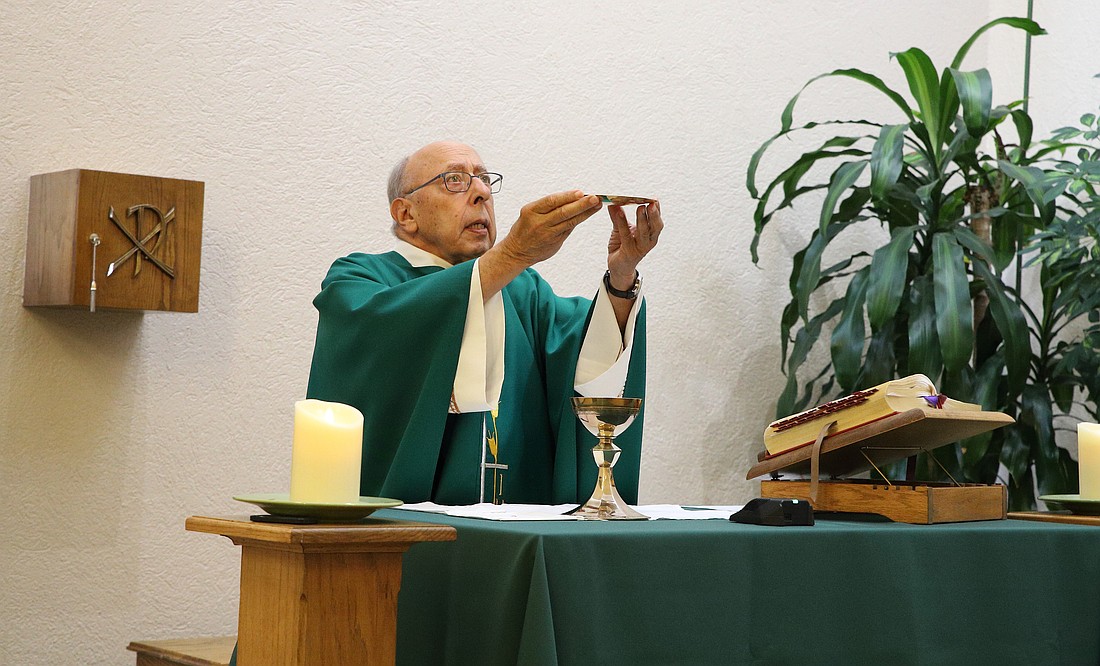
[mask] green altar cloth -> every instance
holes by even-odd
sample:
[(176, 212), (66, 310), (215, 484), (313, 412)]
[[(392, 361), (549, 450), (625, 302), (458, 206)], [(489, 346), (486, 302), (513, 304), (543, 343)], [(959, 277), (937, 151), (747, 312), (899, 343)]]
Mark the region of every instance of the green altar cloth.
[(1100, 528), (1010, 520), (919, 526), (873, 520), (820, 518), (814, 527), (759, 527), (722, 521), (574, 522), (494, 522), (388, 509), (375, 517), (447, 523), (458, 528), (457, 542), (419, 545), (406, 553), (398, 608), (398, 664), (680, 664), (696, 666), (707, 664), (1100, 664)]

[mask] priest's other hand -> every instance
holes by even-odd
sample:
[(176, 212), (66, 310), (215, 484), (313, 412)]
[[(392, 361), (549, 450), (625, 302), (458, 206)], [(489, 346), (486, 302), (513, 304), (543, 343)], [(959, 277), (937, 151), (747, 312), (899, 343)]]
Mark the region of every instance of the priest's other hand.
[(608, 244), (608, 256), (607, 265), (610, 272), (610, 281), (616, 288), (627, 290), (633, 285), (638, 264), (656, 245), (663, 226), (659, 202), (655, 202), (643, 206), (639, 205), (636, 210), (636, 223), (632, 228), (621, 206), (613, 205), (607, 208), (614, 226)]
[(575, 190), (548, 195), (524, 206), (517, 221), (512, 227), (507, 236), (484, 254), (479, 261), (483, 297), (487, 300), (525, 269), (556, 254), (575, 227), (590, 217), (603, 206), (599, 197)]
[(502, 249), (512, 258), (528, 267), (554, 256), (574, 229), (603, 206), (598, 196), (585, 194), (578, 190), (550, 194), (522, 207), (519, 217), (507, 236), (501, 243)]

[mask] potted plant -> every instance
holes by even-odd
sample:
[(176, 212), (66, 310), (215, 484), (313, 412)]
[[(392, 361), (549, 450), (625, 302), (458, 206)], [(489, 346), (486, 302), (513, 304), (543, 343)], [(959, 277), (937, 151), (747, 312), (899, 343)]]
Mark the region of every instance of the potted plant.
[[(752, 257), (758, 263), (757, 245), (773, 215), (813, 193), (824, 193), (817, 225), (806, 246), (795, 254), (789, 282), (791, 297), (781, 318), (782, 363), (788, 380), (777, 405), (777, 416), (793, 413), (821, 401), (908, 374), (924, 373), (946, 394), (1015, 416), (1017, 424), (935, 451), (936, 458), (953, 474), (974, 482), (992, 482), (1003, 462), (1009, 473), (1010, 503), (1014, 509), (1034, 505), (1034, 468), (1042, 494), (1076, 491), (1076, 464), (1054, 441), (1054, 407), (1065, 412), (1083, 378), (1069, 367), (1090, 353), (1087, 346), (1057, 342), (1057, 333), (1079, 312), (1064, 305), (1075, 280), (1067, 280), (1069, 253), (1052, 256), (1057, 237), (1048, 235), (1046, 248), (1029, 267), (1019, 261), (1034, 233), (1047, 229), (1064, 209), (1056, 201), (1072, 179), (1060, 184), (1046, 163), (1071, 144), (1069, 135), (1033, 146), (1031, 118), (1018, 102), (994, 106), (990, 73), (960, 69), (972, 45), (987, 30), (1002, 25), (1036, 36), (1045, 32), (1030, 19), (1006, 17), (982, 25), (960, 48), (949, 66), (938, 72), (927, 54), (916, 47), (893, 55), (905, 74), (912, 102), (876, 76), (858, 69), (840, 69), (811, 79), (806, 86), (824, 77), (848, 77), (873, 87), (902, 110), (903, 122), (893, 124), (862, 120), (826, 120), (794, 125), (797, 93), (783, 110), (781, 129), (755, 152), (749, 164), (747, 187), (757, 202)], [(835, 127), (847, 133), (831, 136), (787, 166), (761, 189), (756, 175), (776, 139)], [(838, 237), (871, 224), (882, 227), (881, 243), (836, 259), (826, 252)], [(1017, 288), (1030, 271), (1040, 271), (1041, 306), (1030, 307)], [(829, 360), (822, 368), (803, 367), (828, 330)], [(925, 460), (916, 465), (922, 478), (938, 478), (938, 467)], [(814, 180), (827, 164), (827, 180)]]

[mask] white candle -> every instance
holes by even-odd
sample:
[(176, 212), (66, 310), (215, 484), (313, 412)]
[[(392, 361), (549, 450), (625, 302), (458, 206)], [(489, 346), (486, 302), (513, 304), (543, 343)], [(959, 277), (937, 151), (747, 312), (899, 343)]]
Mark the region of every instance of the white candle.
[(290, 501), (313, 503), (350, 503), (358, 501), (360, 494), (360, 480), (362, 449), (363, 417), (359, 410), (344, 404), (309, 399), (296, 402), (291, 466)]
[(1078, 456), (1080, 483), (1080, 498), (1085, 499), (1093, 499), (1100, 500), (1100, 424), (1092, 423), (1078, 423)]

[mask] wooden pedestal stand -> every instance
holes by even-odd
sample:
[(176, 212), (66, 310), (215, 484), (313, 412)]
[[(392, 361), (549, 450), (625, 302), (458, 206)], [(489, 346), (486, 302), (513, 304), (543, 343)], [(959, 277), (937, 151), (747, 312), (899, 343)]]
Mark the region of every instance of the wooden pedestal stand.
[[(998, 412), (931, 410), (913, 409), (823, 439), (818, 454), (818, 483), (812, 480), (813, 446), (805, 446), (771, 456), (762, 455), (758, 463), (750, 469), (747, 479), (771, 473), (772, 480), (761, 481), (761, 495), (765, 497), (803, 499), (810, 502), (815, 510), (878, 514), (900, 522), (927, 524), (1005, 518), (1007, 509), (1007, 492), (1003, 485), (929, 483), (888, 480), (881, 476), (880, 467), (919, 453), (968, 438), (1015, 422), (1010, 416)], [(811, 479), (777, 480), (782, 473), (810, 474)], [(841, 478), (865, 472), (872, 469), (871, 480)], [(822, 419), (822, 426), (828, 423), (827, 417)]]
[(252, 522), (246, 518), (217, 518), (192, 516), (186, 520), (186, 530), (223, 535), (242, 547), (238, 641), (238, 666), (303, 666), (307, 664), (392, 665), (395, 659), (397, 604), (403, 552), (417, 542), (454, 540), (457, 532), (450, 526), (399, 521), (377, 520), (353, 524), (290, 525)]

